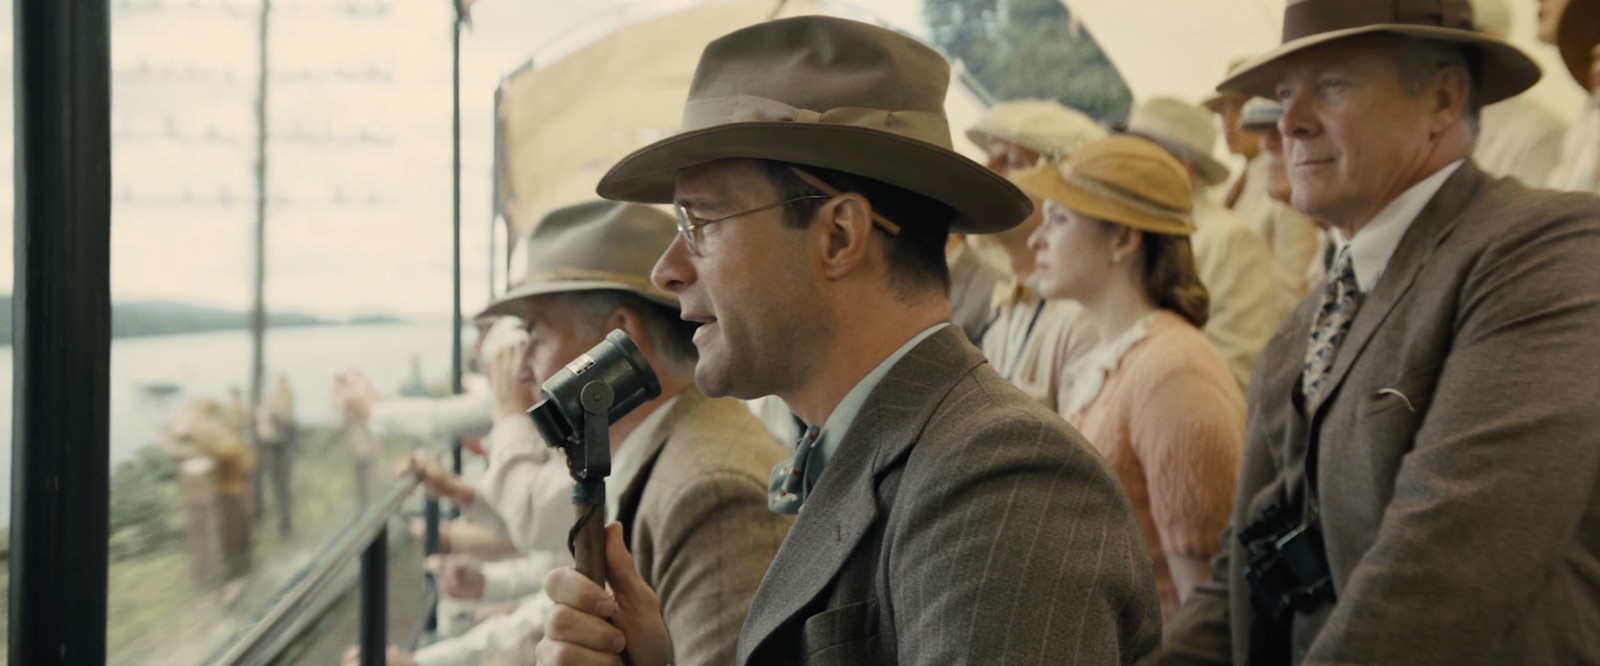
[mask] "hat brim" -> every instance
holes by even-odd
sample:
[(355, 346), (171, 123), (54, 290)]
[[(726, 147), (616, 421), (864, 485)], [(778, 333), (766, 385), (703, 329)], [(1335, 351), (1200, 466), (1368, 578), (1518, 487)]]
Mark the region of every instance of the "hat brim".
[(1239, 93), (1227, 92), (1219, 92), (1204, 99), (1199, 105), (1214, 113), (1220, 114), (1224, 112), (1225, 103), (1232, 99), (1248, 98), (1248, 96)]
[[(682, 168), (723, 159), (766, 159), (836, 170), (893, 185), (948, 205), (955, 213), (950, 232), (976, 234), (1000, 232), (1021, 223), (1032, 211), (1031, 202), (1015, 186), (976, 162), (940, 146), (873, 129), (841, 125), (793, 122), (738, 122), (685, 132), (653, 143), (623, 158), (601, 178), (596, 191), (607, 199), (647, 203), (670, 203), (673, 199), (677, 172)], [(913, 225), (916, 221), (896, 221)]]
[(1218, 91), (1272, 98), (1282, 70), (1282, 61), (1286, 56), (1320, 45), (1356, 36), (1385, 33), (1461, 44), (1476, 49), (1479, 55), (1479, 94), (1483, 104), (1491, 104), (1521, 93), (1536, 84), (1542, 72), (1533, 60), (1519, 49), (1501, 40), (1475, 32), (1432, 26), (1401, 24), (1376, 24), (1309, 35), (1283, 44), (1277, 48), (1246, 61), (1217, 86)]
[(1097, 219), (1150, 232), (1178, 236), (1187, 236), (1193, 233), (1192, 220), (1190, 226), (1185, 227), (1172, 220), (1149, 215), (1133, 207), (1102, 196), (1096, 195), (1073, 185), (1056, 174), (1054, 167), (1045, 167), (1014, 175), (1015, 180), (1021, 189), (1042, 199), (1053, 201), (1080, 214)]
[(550, 294), (604, 290), (622, 291), (635, 294), (649, 300), (676, 310), (681, 307), (676, 295), (666, 292), (641, 290), (636, 286), (619, 282), (584, 280), (550, 280), (530, 283), (513, 288), (496, 299), (473, 318), (508, 316), (522, 317), (526, 315), (524, 301), (531, 297)]
[(1557, 43), (1560, 53), (1569, 72), (1582, 88), (1593, 92), (1594, 88), (1589, 76), (1593, 49), (1596, 44), (1600, 44), (1600, 0), (1587, 2), (1580, 0), (1573, 0), (1564, 10), (1557, 31)]

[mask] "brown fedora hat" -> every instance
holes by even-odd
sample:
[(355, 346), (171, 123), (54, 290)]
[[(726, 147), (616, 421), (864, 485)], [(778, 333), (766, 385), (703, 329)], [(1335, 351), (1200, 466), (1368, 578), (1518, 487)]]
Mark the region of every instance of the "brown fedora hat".
[(527, 254), (526, 273), (513, 287), (496, 299), (477, 316), (524, 316), (523, 301), (532, 296), (580, 291), (613, 290), (630, 292), (674, 309), (680, 308), (677, 295), (654, 286), (649, 279), (653, 266), (678, 234), (673, 216), (653, 206), (601, 200), (596, 200), (556, 209), (541, 219), (525, 242)]
[(1288, 0), (1285, 10), (1281, 46), (1249, 60), (1231, 73), (1216, 89), (1271, 98), (1281, 73), (1281, 61), (1285, 56), (1311, 47), (1354, 36), (1383, 33), (1461, 44), (1477, 53), (1479, 94), (1484, 104), (1497, 102), (1525, 91), (1540, 79), (1540, 69), (1529, 56), (1505, 41), (1475, 31), (1471, 6), (1468, 0)]
[(1589, 79), (1593, 47), (1600, 43), (1600, 0), (1571, 0), (1563, 12), (1558, 25), (1557, 42), (1561, 55), (1569, 71), (1582, 87), (1593, 92), (1593, 87)]
[(869, 24), (831, 17), (807, 16), (766, 22), (728, 34), (710, 43), (702, 53), (683, 113), (682, 132), (645, 147), (621, 159), (600, 181), (596, 191), (605, 198), (662, 204), (672, 200), (678, 169), (727, 158), (769, 159), (841, 171), (893, 185), (948, 205), (955, 213), (953, 233), (991, 233), (1014, 227), (1032, 212), (1031, 202), (1019, 190), (984, 166), (954, 152), (944, 107), (950, 67), (941, 54), (909, 37)]

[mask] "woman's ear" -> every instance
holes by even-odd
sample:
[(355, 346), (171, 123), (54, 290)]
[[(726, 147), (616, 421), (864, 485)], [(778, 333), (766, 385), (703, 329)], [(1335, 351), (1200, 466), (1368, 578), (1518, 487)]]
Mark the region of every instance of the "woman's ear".
[(1142, 246), (1143, 232), (1137, 229), (1121, 225), (1112, 225), (1114, 232), (1112, 236), (1112, 254), (1116, 262), (1126, 260), (1136, 255)]

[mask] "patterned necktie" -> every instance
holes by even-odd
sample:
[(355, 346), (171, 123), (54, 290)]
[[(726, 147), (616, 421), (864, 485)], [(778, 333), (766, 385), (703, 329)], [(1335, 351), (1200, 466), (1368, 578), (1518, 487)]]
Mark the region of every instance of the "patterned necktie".
[(797, 515), (809, 491), (806, 481), (807, 473), (807, 465), (821, 429), (816, 426), (809, 426), (795, 444), (795, 452), (792, 460), (780, 463), (772, 469), (769, 484), (769, 509), (776, 514)]
[(1334, 363), (1340, 346), (1347, 335), (1359, 305), (1361, 294), (1358, 289), (1350, 253), (1347, 246), (1339, 252), (1324, 290), (1323, 301), (1312, 323), (1302, 376), (1303, 412), (1308, 416), (1318, 399)]

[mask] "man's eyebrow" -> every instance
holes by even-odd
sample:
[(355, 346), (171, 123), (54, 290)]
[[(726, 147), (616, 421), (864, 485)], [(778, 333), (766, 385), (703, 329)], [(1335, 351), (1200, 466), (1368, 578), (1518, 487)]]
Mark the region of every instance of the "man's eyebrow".
[(693, 196), (680, 196), (675, 199), (674, 204), (682, 208), (700, 210), (709, 209), (716, 210), (717, 204), (703, 197)]

